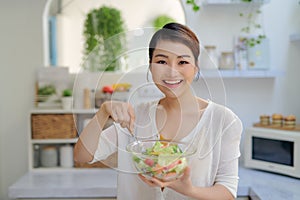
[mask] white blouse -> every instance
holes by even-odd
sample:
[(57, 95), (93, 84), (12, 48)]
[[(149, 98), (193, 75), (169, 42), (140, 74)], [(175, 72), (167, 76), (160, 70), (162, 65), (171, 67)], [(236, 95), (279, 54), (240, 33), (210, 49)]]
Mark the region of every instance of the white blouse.
[[(223, 106), (210, 101), (201, 118), (196, 126), (182, 141), (196, 144), (198, 148), (196, 155), (190, 160), (191, 176), (191, 180), (195, 186), (204, 187), (212, 186), (215, 184), (223, 184), (236, 198), (238, 182), (238, 159), (240, 155), (240, 151), (239, 147), (242, 130), (242, 124), (239, 118), (229, 109)], [(174, 200), (191, 199), (182, 195), (173, 190), (166, 188), (162, 191), (156, 187), (150, 187), (139, 178), (133, 165), (130, 153), (126, 151), (126, 145), (135, 140), (127, 130), (123, 128), (118, 124), (114, 125), (104, 130), (99, 139), (98, 147), (94, 155), (92, 163), (106, 158), (114, 152), (118, 151), (118, 166), (116, 169), (118, 172), (118, 179), (117, 198), (120, 200), (134, 200), (143, 199), (147, 200), (162, 199)], [(158, 101), (144, 103), (135, 108), (136, 119), (134, 132), (138, 138), (150, 139), (158, 138), (157, 130), (155, 120), (155, 113), (158, 105)]]

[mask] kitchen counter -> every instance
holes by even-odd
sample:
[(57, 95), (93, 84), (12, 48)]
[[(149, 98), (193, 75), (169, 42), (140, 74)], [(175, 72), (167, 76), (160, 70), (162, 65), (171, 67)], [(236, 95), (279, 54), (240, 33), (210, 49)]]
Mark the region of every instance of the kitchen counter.
[(300, 200), (300, 179), (290, 177), (282, 175), (256, 170), (240, 167), (239, 172), (239, 178), (240, 176), (238, 191), (238, 196), (247, 196), (247, 194), (254, 200), (258, 199), (265, 200), (280, 200), (284, 199), (289, 200)]
[[(50, 171), (46, 173), (45, 171), (39, 171), (29, 172), (21, 178), (9, 188), (9, 197), (12, 199), (24, 198), (26, 199), (35, 198), (105, 198), (116, 197), (117, 191), (117, 172), (110, 169), (76, 169), (78, 170), (54, 171)], [(252, 199), (271, 200), (280, 200), (284, 199), (293, 200), (300, 199), (300, 179), (293, 178), (276, 174), (256, 170), (248, 169), (241, 167), (239, 172), (240, 178), (238, 190), (238, 196), (251, 196)]]
[(35, 171), (29, 172), (22, 177), (15, 183), (9, 188), (9, 196), (11, 199), (26, 198), (28, 199), (39, 198), (100, 198), (116, 197), (117, 191), (117, 173), (115, 170), (107, 169), (73, 169), (75, 170), (44, 171)]

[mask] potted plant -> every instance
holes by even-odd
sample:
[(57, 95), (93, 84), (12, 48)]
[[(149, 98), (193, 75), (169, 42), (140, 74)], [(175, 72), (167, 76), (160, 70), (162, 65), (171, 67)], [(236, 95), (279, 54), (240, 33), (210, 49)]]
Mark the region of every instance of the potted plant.
[(126, 49), (125, 27), (123, 19), (121, 15), (121, 11), (115, 8), (106, 6), (103, 6), (98, 9), (94, 9), (89, 12), (86, 17), (84, 24), (84, 34), (85, 40), (84, 53), (85, 55), (84, 60), (84, 64), (83, 68), (93, 72), (98, 71), (115, 71), (120, 68), (118, 60), (122, 54)]
[(153, 21), (153, 26), (155, 29), (156, 30), (157, 30), (161, 28), (166, 24), (171, 22), (175, 22), (175, 20), (171, 17), (167, 15), (160, 15), (156, 17)]
[[(245, 26), (241, 28), (241, 32), (246, 36), (241, 38), (241, 39), (244, 44), (246, 48), (249, 47), (253, 47), (257, 45), (261, 44), (262, 40), (266, 38), (266, 36), (263, 32), (263, 30), (262, 25), (257, 21), (256, 17), (262, 13), (258, 7), (256, 10), (254, 5), (259, 5), (259, 4), (264, 2), (264, 0), (237, 0), (236, 2), (246, 3), (250, 3), (249, 4), (250, 11), (248, 13), (244, 12), (239, 13), (240, 17), (247, 19), (246, 20), (246, 24)], [(195, 0), (186, 0), (186, 4), (191, 5), (194, 11), (196, 12), (200, 10), (200, 5), (197, 4)], [(255, 32), (260, 32), (260, 34), (252, 34)]]
[[(248, 13), (244, 12), (245, 13), (241, 12), (240, 15), (240, 17), (245, 18), (247, 23), (246, 24), (245, 26), (241, 28), (241, 32), (250, 37), (247, 37), (243, 38), (244, 40), (245, 45), (249, 47), (253, 47), (256, 45), (257, 45), (261, 44), (262, 40), (266, 38), (266, 36), (263, 32), (263, 30), (262, 25), (258, 22), (256, 18), (261, 14), (261, 10), (259, 8), (255, 8), (254, 4), (261, 3), (254, 0), (240, 0), (245, 3), (249, 3), (250, 7), (249, 5), (250, 10)], [(260, 32), (260, 34), (250, 35), (256, 32)]]
[(67, 109), (67, 110), (72, 108), (73, 99), (72, 94), (72, 90), (70, 89), (65, 89), (64, 91), (63, 89), (62, 96), (62, 107), (63, 109)]
[(46, 85), (39, 88), (38, 89), (37, 93), (38, 97), (38, 102), (46, 102), (51, 96), (56, 94), (56, 89), (54, 85), (48, 84), (50, 85)]

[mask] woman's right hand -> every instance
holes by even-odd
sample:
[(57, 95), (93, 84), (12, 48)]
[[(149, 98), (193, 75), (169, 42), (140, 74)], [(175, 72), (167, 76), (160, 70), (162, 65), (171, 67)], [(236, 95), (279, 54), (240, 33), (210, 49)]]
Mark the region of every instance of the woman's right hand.
[(121, 125), (121, 127), (126, 128), (132, 133), (133, 133), (134, 126), (135, 116), (134, 110), (131, 104), (125, 102), (117, 101), (105, 101), (101, 106), (103, 109), (113, 120)]

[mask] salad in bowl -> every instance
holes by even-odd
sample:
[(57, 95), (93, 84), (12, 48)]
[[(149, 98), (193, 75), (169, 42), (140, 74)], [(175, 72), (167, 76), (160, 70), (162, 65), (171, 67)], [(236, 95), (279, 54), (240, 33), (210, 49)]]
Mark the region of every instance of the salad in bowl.
[(176, 179), (182, 176), (184, 169), (188, 166), (188, 162), (191, 156), (195, 154), (196, 150), (195, 146), (191, 144), (187, 143), (170, 141), (162, 140), (146, 140), (144, 141), (136, 141), (131, 143), (127, 146), (127, 150), (132, 154), (133, 163), (138, 172), (142, 174), (147, 177), (148, 176), (154, 177), (162, 181), (171, 181)]

